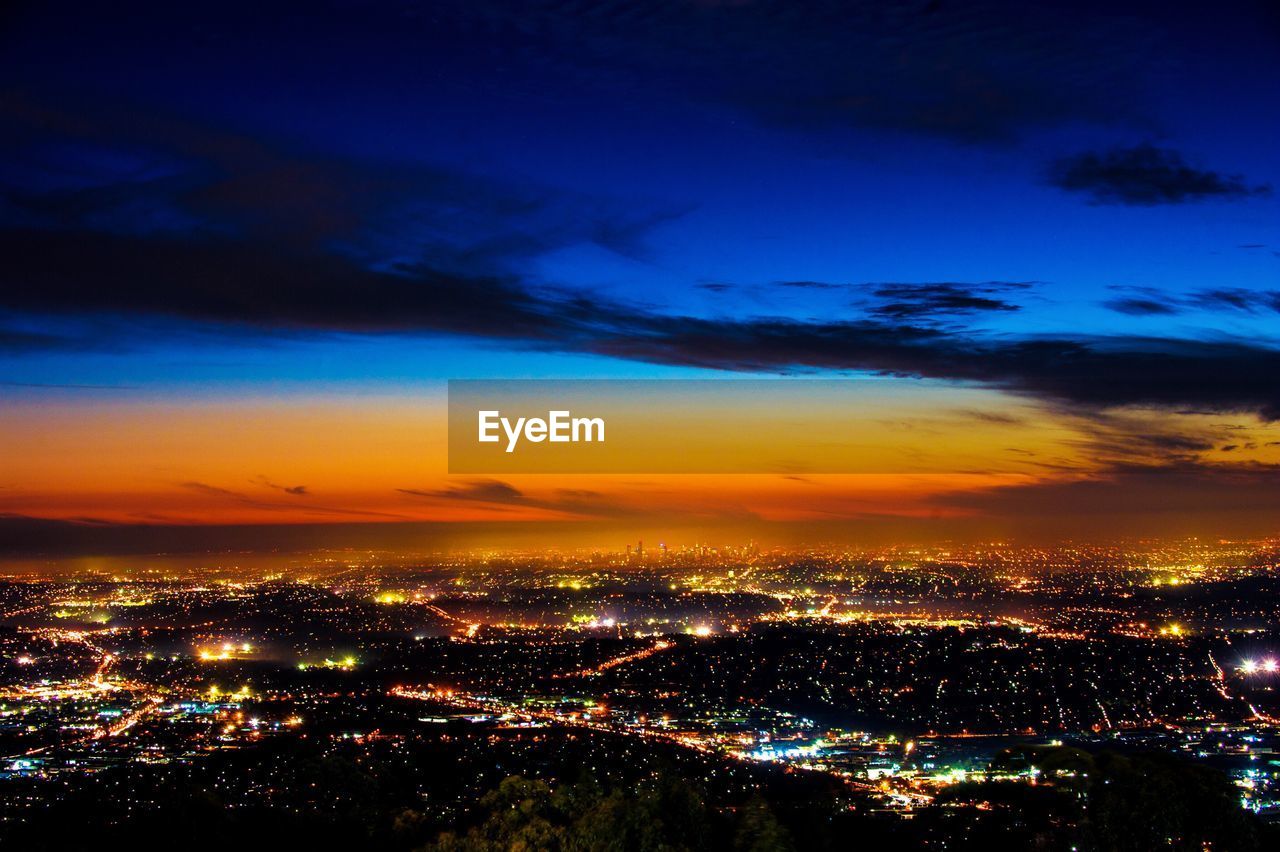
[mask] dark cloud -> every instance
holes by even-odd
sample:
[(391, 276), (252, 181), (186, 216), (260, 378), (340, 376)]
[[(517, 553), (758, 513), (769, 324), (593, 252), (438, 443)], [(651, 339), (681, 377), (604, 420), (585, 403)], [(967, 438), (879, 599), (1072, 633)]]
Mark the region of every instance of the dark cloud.
[(1193, 301), (1200, 306), (1212, 309), (1226, 308), (1243, 311), (1252, 311), (1259, 295), (1247, 290), (1224, 288), (1216, 288), (1201, 291), (1193, 296)]
[(1129, 435), (1130, 446), (1136, 445), (1143, 450), (1158, 450), (1163, 452), (1190, 453), (1204, 452), (1213, 448), (1213, 443), (1193, 435), (1179, 434), (1163, 434), (1159, 435)]
[(527, 494), (506, 482), (494, 479), (476, 479), (442, 489), (396, 489), (401, 494), (433, 500), (475, 502), (494, 507), (518, 506), (594, 518), (612, 518), (641, 517), (660, 514), (659, 510), (638, 508), (620, 503), (600, 492), (583, 489), (554, 489), (548, 496), (540, 497)]
[(649, 319), (643, 331), (627, 335), (616, 334), (593, 341), (592, 351), (631, 359), (741, 371), (789, 371), (799, 369), (872, 370), (890, 374), (975, 382), (1037, 397), (1101, 408), (1130, 405), (1213, 411), (1251, 411), (1270, 419), (1280, 418), (1280, 351), (1249, 343), (1132, 337), (1046, 337), (1026, 339), (985, 338), (926, 328), (871, 322), (800, 322), (780, 319), (724, 320), (666, 317)]
[(881, 283), (866, 285), (870, 290), (870, 295), (881, 302), (870, 309), (871, 314), (896, 320), (919, 320), (932, 318), (938, 315), (949, 315), (996, 311), (1010, 312), (1020, 310), (1019, 305), (994, 296), (1007, 292), (1026, 289), (1031, 285), (1026, 282), (987, 282), (978, 284), (947, 282), (935, 283)]
[[(74, 351), (95, 348), (93, 344), (81, 338), (37, 332), (16, 328), (6, 328), (0, 325), (0, 353), (15, 354), (61, 350)], [(4, 313), (0, 310), (0, 324), (5, 321)]]
[(266, 477), (261, 475), (255, 478), (255, 482), (269, 488), (288, 494), (295, 496), (310, 496), (310, 492), (307, 486), (303, 485), (290, 486), (286, 486), (278, 484)]
[(266, 242), (175, 235), (141, 236), (62, 230), (8, 230), (0, 233), (0, 250), (8, 259), (7, 277), (16, 285), (0, 293), (0, 308), (30, 314), (128, 316), (176, 318), (260, 333), (333, 331), (422, 333), (440, 332), (535, 340), (564, 334), (576, 319), (594, 314), (593, 304), (583, 296), (536, 295), (517, 276), (455, 273), (407, 262), (386, 270), (368, 269), (341, 255), (287, 248)]
[(1008, 294), (1029, 289), (1038, 282), (875, 282), (858, 284), (808, 280), (781, 280), (772, 282), (772, 287), (816, 291), (845, 291), (856, 294), (855, 305), (863, 307), (873, 316), (896, 321), (925, 322), (942, 317), (985, 312), (1011, 312), (1020, 310), (1021, 306), (1003, 297)]
[(1000, 412), (968, 409), (956, 412), (961, 416), (989, 424), (1014, 426), (1023, 424), (1024, 420), (1018, 417)]
[(1120, 467), (1082, 476), (1053, 479), (1032, 484), (1003, 487), (979, 492), (955, 493), (942, 496), (935, 501), (950, 508), (962, 508), (1003, 517), (1014, 523), (1023, 518), (1050, 518), (1099, 519), (1094, 533), (1108, 534), (1117, 526), (1129, 535), (1144, 516), (1164, 518), (1161, 528), (1168, 530), (1171, 517), (1176, 527), (1177, 519), (1220, 528), (1226, 523), (1265, 529), (1280, 510), (1280, 466), (1257, 464), (1206, 464), (1181, 462), (1173, 464)]
[(1264, 185), (1250, 185), (1242, 175), (1228, 174), (1195, 167), (1187, 163), (1179, 152), (1144, 144), (1129, 148), (1116, 148), (1103, 152), (1086, 152), (1062, 158), (1052, 163), (1047, 172), (1047, 180), (1052, 185), (1068, 191), (1085, 193), (1092, 204), (1113, 204), (1143, 206), (1186, 203), (1210, 199), (1234, 200), (1271, 194), (1271, 187)]
[(1117, 312), (1132, 316), (1169, 315), (1179, 313), (1179, 308), (1167, 301), (1158, 301), (1153, 299), (1134, 297), (1127, 297), (1109, 300), (1103, 303), (1105, 307)]
[(1106, 468), (1121, 469), (1149, 465), (1198, 464), (1201, 457), (1234, 431), (1231, 425), (1169, 422), (1160, 417), (1135, 413), (1103, 412), (1083, 412), (1060, 409), (1057, 414), (1067, 423), (1072, 423), (1079, 437), (1066, 442), (1081, 450), (1089, 470), (1096, 470), (1098, 464)]
[(1252, 290), (1240, 288), (1207, 288), (1184, 293), (1163, 293), (1154, 287), (1115, 288), (1133, 292), (1137, 295), (1125, 296), (1104, 302), (1104, 306), (1121, 313), (1137, 316), (1148, 315), (1171, 315), (1187, 310), (1216, 311), (1237, 311), (1251, 313), (1262, 311), (1280, 312), (1280, 290)]
[(449, 500), (479, 501), (489, 503), (523, 503), (527, 498), (520, 490), (503, 481), (490, 479), (470, 481), (464, 484), (443, 489), (430, 490), (412, 489), (396, 489), (401, 493), (412, 496)]
[[(0, 99), (0, 128), (9, 132), (4, 152), (11, 165), (0, 173), (0, 252), (14, 252), (0, 300), (0, 321), (16, 315), (103, 317), (104, 327), (87, 331), (101, 345), (113, 317), (165, 317), (269, 331), (438, 331), (532, 339), (566, 332), (547, 323), (552, 312), (562, 321), (591, 306), (584, 296), (541, 289), (525, 276), (532, 260), (569, 246), (593, 245), (630, 257), (643, 256), (645, 234), (680, 212), (583, 196), (427, 166), (390, 166), (315, 156), (155, 115), (87, 104), (78, 112), (48, 110), (10, 96)], [(14, 322), (0, 322), (0, 347), (12, 351), (84, 347), (93, 340), (34, 332)]]
[(1265, 291), (1257, 291), (1238, 288), (1213, 288), (1198, 291), (1192, 295), (1190, 302), (1198, 307), (1211, 310), (1220, 309), (1228, 309), (1247, 312), (1255, 312), (1260, 310), (1280, 312), (1280, 291), (1275, 290)]
[(775, 286), (798, 289), (829, 290), (845, 289), (848, 285), (808, 280), (788, 280), (774, 282)]

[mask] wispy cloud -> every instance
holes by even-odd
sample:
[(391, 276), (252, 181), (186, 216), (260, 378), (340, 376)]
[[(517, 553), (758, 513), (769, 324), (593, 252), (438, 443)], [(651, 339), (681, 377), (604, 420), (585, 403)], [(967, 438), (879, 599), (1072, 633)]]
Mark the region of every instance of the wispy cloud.
[(1224, 287), (1198, 289), (1183, 293), (1166, 292), (1150, 287), (1115, 287), (1114, 289), (1126, 294), (1102, 303), (1109, 309), (1132, 316), (1165, 315), (1177, 314), (1187, 310), (1257, 313), (1280, 312), (1280, 290), (1259, 290)]
[[(522, 507), (584, 518), (636, 518), (661, 516), (672, 508), (668, 505), (656, 506), (624, 502), (615, 494), (586, 489), (557, 488), (542, 494), (529, 494), (502, 480), (490, 479), (473, 479), (442, 488), (429, 489), (409, 488), (396, 489), (403, 495), (432, 501), (474, 503), (494, 508)], [(707, 512), (706, 507), (691, 506), (688, 511), (691, 516)]]
[[(261, 499), (247, 493), (198, 481), (186, 481), (175, 484), (180, 488), (193, 493), (216, 499), (232, 502), (256, 509), (274, 511), (298, 512), (323, 516), (373, 517), (406, 521), (412, 518), (400, 514), (340, 507), (317, 505), (311, 502), (283, 502)], [(297, 496), (304, 496), (308, 493), (304, 487), (301, 491), (269, 486)]]
[(303, 485), (285, 486), (274, 482), (265, 476), (259, 475), (254, 481), (269, 488), (294, 496), (310, 496), (310, 492), (307, 486)]

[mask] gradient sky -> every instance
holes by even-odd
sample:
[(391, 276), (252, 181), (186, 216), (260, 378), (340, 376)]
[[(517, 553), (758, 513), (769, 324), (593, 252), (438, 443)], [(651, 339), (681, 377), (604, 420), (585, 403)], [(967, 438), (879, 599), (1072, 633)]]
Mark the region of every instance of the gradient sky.
[[(0, 112), (0, 536), (14, 549), (100, 546), (91, 534), (118, 526), (412, 523), (386, 539), (412, 545), (422, 523), (471, 529), (478, 544), (500, 524), (554, 521), (555, 539), (594, 543), (697, 526), (735, 536), (786, 523), (823, 524), (821, 536), (1005, 534), (1044, 536), (1277, 532), (1280, 395), (1280, 16), (1273, 4), (840, 2), (466, 3), (313, 3), (269, 17), (258, 4), (19, 4), (2, 17)], [(952, 420), (962, 391), (975, 441), (1031, 459), (1015, 475), (947, 470), (904, 477), (447, 477), (442, 456), (445, 378), (855, 376), (887, 373), (917, 380)], [(1039, 437), (1050, 431), (1059, 446), (1045, 456)]]

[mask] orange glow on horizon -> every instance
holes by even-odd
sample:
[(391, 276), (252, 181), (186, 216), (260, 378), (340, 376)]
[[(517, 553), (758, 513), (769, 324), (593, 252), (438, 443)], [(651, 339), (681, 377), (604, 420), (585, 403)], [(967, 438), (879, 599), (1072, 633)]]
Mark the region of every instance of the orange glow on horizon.
[[(435, 522), (576, 522), (588, 525), (631, 521), (659, 525), (674, 518), (685, 522), (820, 521), (842, 518), (961, 518), (975, 511), (945, 497), (1085, 477), (1100, 464), (1068, 419), (1014, 402), (1017, 418), (991, 408), (966, 422), (943, 411), (929, 415), (916, 400), (901, 428), (917, 435), (922, 450), (935, 443), (938, 428), (964, 429), (958, 442), (995, 460), (1016, 449), (1019, 461), (992, 473), (983, 470), (823, 475), (789, 471), (770, 474), (563, 475), (449, 476), (446, 472), (446, 421), (441, 397), (355, 396), (345, 397), (190, 401), (179, 404), (139, 400), (25, 403), (0, 410), (0, 514), (132, 524), (183, 525)], [(994, 407), (1005, 398), (984, 391), (983, 403)]]

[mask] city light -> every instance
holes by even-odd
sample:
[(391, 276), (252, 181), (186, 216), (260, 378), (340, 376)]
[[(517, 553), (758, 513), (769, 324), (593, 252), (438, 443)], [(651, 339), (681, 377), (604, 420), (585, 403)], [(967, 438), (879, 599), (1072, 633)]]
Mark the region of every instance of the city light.
[[(298, 582), (246, 579), (214, 586), (193, 580), (150, 581), (143, 596), (125, 580), (97, 594), (140, 601), (129, 614), (148, 634), (143, 648), (134, 627), (50, 627), (52, 606), (34, 590), (31, 620), (0, 640), (15, 684), (0, 688), (0, 712), (21, 722), (10, 731), (25, 750), (44, 748), (53, 730), (63, 743), (57, 759), (95, 745), (123, 766), (202, 759), (208, 753), (250, 751), (258, 741), (290, 736), (326, 743), (333, 719), (345, 720), (331, 736), (370, 749), (390, 738), (418, 736), (406, 717), (443, 737), (477, 737), (496, 750), (505, 737), (541, 737), (560, 729), (664, 743), (710, 758), (829, 774), (851, 792), (904, 817), (932, 806), (933, 798), (957, 783), (1057, 784), (1064, 777), (1030, 768), (992, 768), (1000, 747), (1101, 749), (1128, 742), (1185, 755), (1191, 737), (1197, 758), (1246, 755), (1252, 769), (1276, 746), (1277, 701), (1268, 687), (1280, 670), (1278, 656), (1257, 650), (1227, 666), (1213, 643), (1257, 629), (1231, 625), (1232, 598), (1218, 614), (1204, 604), (1180, 613), (1132, 594), (1147, 575), (1093, 570), (1111, 551), (919, 550), (911, 554), (732, 550), (667, 550), (660, 577), (631, 587), (625, 557), (456, 557), (413, 576), (402, 608), (378, 608), (390, 578), (370, 571)], [(1269, 775), (1248, 776), (1230, 769), (1248, 809), (1268, 808), (1278, 792)], [(1086, 602), (1072, 607), (1012, 608), (1006, 594), (1018, 593)], [(775, 696), (801, 695), (824, 715), (820, 725)], [(945, 574), (964, 592), (948, 597), (949, 584), (919, 594), (919, 578)], [(172, 627), (172, 600), (190, 600), (190, 627)], [(1196, 582), (1233, 584), (1239, 570), (1205, 570)], [(854, 717), (874, 720), (866, 732), (839, 724)], [(1061, 681), (1083, 685), (1067, 692), (1044, 687)], [(575, 590), (561, 578), (569, 571), (583, 580)], [(406, 716), (403, 701), (429, 704)], [(263, 634), (248, 635), (245, 624), (266, 624)], [(1151, 715), (1170, 727), (1152, 734)], [(39, 762), (22, 772), (54, 772)], [(429, 671), (436, 685), (413, 679)], [(288, 648), (287, 656), (254, 652)], [(86, 772), (67, 762), (63, 774)], [(226, 616), (208, 614), (215, 600)]]
[(254, 647), (248, 642), (235, 643), (228, 641), (224, 641), (219, 645), (212, 648), (200, 648), (197, 652), (197, 658), (203, 662), (218, 662), (241, 658), (252, 653)]

